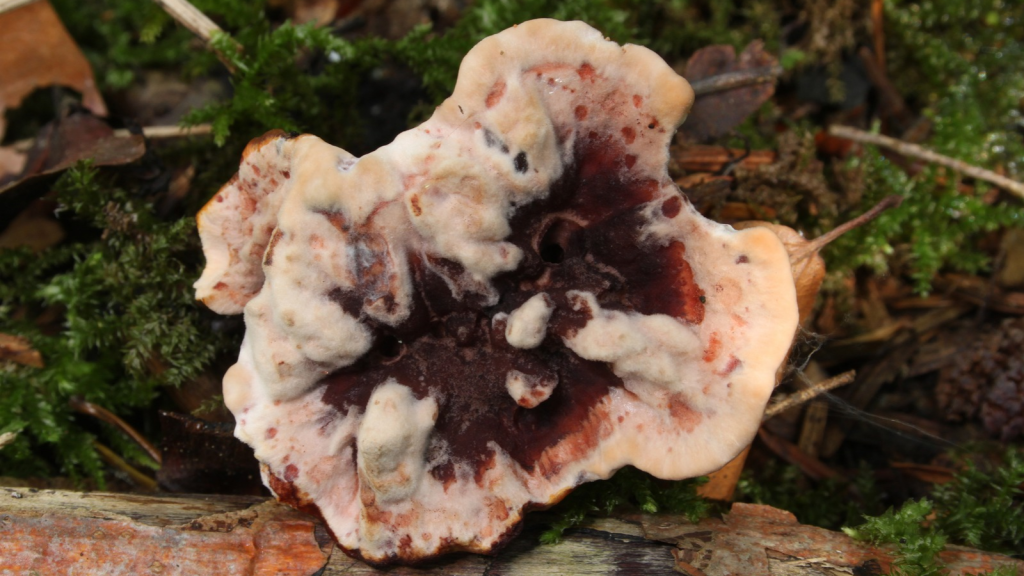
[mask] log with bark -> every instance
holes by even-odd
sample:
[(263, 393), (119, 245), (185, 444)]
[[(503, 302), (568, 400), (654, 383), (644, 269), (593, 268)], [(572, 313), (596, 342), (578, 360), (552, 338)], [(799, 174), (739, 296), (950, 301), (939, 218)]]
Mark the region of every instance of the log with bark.
[[(0, 574), (103, 574), (107, 575), (174, 574), (316, 575), (375, 574), (381, 571), (348, 557), (336, 547), (320, 521), (272, 501), (257, 497), (163, 494), (157, 496), (4, 488), (0, 489)], [(728, 514), (694, 524), (679, 516), (627, 514), (592, 520), (568, 534), (558, 545), (541, 545), (538, 538), (543, 528), (543, 514), (530, 517), (521, 535), (495, 556), (457, 555), (414, 568), (400, 567), (387, 571), (391, 575), (414, 574), (486, 575), (513, 574), (688, 574), (692, 576), (738, 574), (753, 576), (792, 575), (885, 574), (889, 569), (894, 549), (858, 542), (843, 534), (800, 524), (791, 513), (766, 506), (735, 503)], [(1024, 572), (1024, 563), (1005, 556), (951, 546), (940, 558), (952, 574), (975, 574), (1010, 565)]]

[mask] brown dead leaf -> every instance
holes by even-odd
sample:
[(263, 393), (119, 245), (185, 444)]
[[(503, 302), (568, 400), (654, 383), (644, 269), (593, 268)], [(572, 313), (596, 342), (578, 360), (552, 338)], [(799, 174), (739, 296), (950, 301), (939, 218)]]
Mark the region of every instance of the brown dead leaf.
[(732, 501), (737, 483), (743, 471), (746, 459), (750, 450), (750, 445), (732, 460), (720, 469), (708, 475), (708, 482), (698, 487), (697, 492), (700, 496), (709, 499), (721, 501)]
[(44, 363), (41, 354), (33, 348), (28, 340), (21, 337), (0, 333), (0, 362), (10, 361), (16, 363), (37, 368), (44, 368)]
[[(687, 120), (679, 130), (686, 140), (697, 142), (706, 142), (725, 134), (740, 124), (774, 94), (775, 84), (768, 82), (702, 95), (697, 98)], [(685, 77), (691, 82), (722, 74), (778, 65), (775, 57), (765, 51), (763, 41), (754, 41), (749, 44), (737, 58), (733, 47), (728, 45), (715, 45), (706, 47), (693, 54), (687, 63)]]
[(58, 174), (82, 160), (90, 159), (95, 166), (111, 166), (127, 164), (141, 158), (145, 151), (145, 140), (140, 134), (126, 137), (115, 136), (113, 129), (103, 120), (83, 111), (78, 111), (45, 126), (28, 154), (23, 172), (14, 178), (0, 179), (0, 229), (6, 228), (26, 206), (49, 190), (49, 186)]
[(36, 89), (54, 85), (68, 86), (82, 93), (82, 104), (97, 115), (104, 116), (108, 113), (103, 100), (96, 87), (91, 66), (79, 49), (49, 3), (45, 1), (36, 1), (0, 14), (0, 85), (0, 106), (11, 108), (19, 106), (24, 98)]

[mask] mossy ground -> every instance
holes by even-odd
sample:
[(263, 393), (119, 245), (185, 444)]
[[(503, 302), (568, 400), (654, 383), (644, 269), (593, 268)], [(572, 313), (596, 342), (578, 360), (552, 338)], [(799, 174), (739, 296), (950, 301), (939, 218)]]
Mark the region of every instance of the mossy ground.
[[(793, 171), (808, 177), (773, 176), (778, 221), (816, 236), (894, 193), (904, 197), (903, 205), (833, 244), (825, 253), (830, 271), (829, 289), (838, 290), (857, 270), (895, 276), (921, 294), (931, 291), (936, 274), (950, 270), (983, 275), (991, 269), (993, 252), (983, 241), (987, 235), (1024, 224), (1020, 200), (947, 171), (908, 163), (873, 149), (843, 159), (823, 158), (812, 143), (823, 122), (850, 116), (843, 100), (855, 90), (839, 81), (860, 45), (873, 45), (868, 8), (853, 2), (641, 0), (480, 0), (467, 7), (456, 22), (443, 30), (421, 24), (402, 38), (380, 38), (284, 22), (262, 3), (243, 0), (196, 0), (195, 5), (225, 28), (213, 43), (235, 70), (229, 74), (217, 57), (150, 0), (52, 0), (55, 8), (93, 65), (98, 83), (108, 97), (139, 84), (144, 74), (157, 69), (186, 78), (209, 78), (229, 86), (229, 96), (195, 109), (184, 122), (213, 124), (214, 137), (157, 146), (153, 166), (166, 173), (190, 165), (196, 173), (186, 196), (168, 202), (168, 179), (141, 179), (129, 172), (80, 166), (64, 174), (53, 192), (68, 239), (42, 253), (0, 249), (0, 332), (22, 336), (43, 353), (47, 367), (0, 366), (0, 432), (19, 432), (15, 442), (0, 451), (3, 476), (68, 476), (103, 484), (108, 475), (92, 444), (98, 438), (141, 467), (156, 466), (118, 431), (72, 413), (67, 399), (78, 395), (124, 416), (149, 436), (156, 436), (155, 409), (172, 405), (164, 391), (221, 369), (241, 339), (240, 325), (217, 318), (194, 303), (190, 287), (202, 267), (193, 214), (235, 170), (242, 147), (252, 138), (271, 128), (313, 133), (358, 153), (393, 137), (367, 118), (367, 93), (380, 70), (399, 70), (414, 79), (399, 119), (388, 125), (392, 132), (423, 118), (452, 88), (460, 59), (474, 43), (519, 21), (539, 17), (585, 20), (616, 41), (646, 44), (675, 65), (706, 44), (729, 44), (739, 49), (760, 38), (788, 69), (776, 98), (722, 142), (791, 151)], [(926, 146), (973, 164), (1021, 179), (1024, 163), (1024, 4), (993, 0), (888, 0), (884, 5), (888, 75), (916, 117), (932, 125)], [(1002, 512), (1021, 509), (1021, 496), (1001, 474), (1020, 476), (1020, 458), (1014, 455), (993, 479), (969, 468), (957, 483), (857, 529), (857, 534), (879, 541), (904, 538), (921, 547), (906, 552), (906, 574), (929, 574), (929, 556), (944, 540), (1019, 552), (1024, 529)], [(692, 485), (666, 485), (629, 469), (610, 482), (583, 489), (565, 501), (566, 518), (546, 538), (553, 539), (584, 514), (621, 505), (704, 514), (707, 505), (693, 497)], [(805, 510), (800, 519), (835, 527), (857, 521), (835, 486), (823, 484), (801, 495), (765, 488), (768, 472), (741, 485), (745, 497)], [(8, 111), (8, 140), (32, 136), (56, 114), (46, 97), (32, 97), (20, 110)], [(813, 69), (826, 70), (826, 98), (809, 117), (790, 118), (800, 76)], [(813, 203), (793, 196), (792, 185), (811, 181), (823, 191)], [(878, 101), (866, 98), (860, 118), (874, 119)], [(778, 486), (800, 483), (793, 473), (776, 471)], [(929, 511), (940, 513), (932, 528), (920, 528)], [(989, 499), (969, 500), (962, 495), (994, 491)], [(736, 198), (750, 200), (741, 183)]]

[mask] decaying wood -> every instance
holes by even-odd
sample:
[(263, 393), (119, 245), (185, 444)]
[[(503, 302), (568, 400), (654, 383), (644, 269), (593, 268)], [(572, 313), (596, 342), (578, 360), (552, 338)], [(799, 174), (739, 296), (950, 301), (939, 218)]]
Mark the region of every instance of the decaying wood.
[[(335, 576), (377, 574), (383, 572), (337, 551), (319, 520), (259, 497), (175, 495), (149, 496), (1, 488), (0, 499), (0, 574), (202, 574), (259, 575), (282, 574)], [(483, 575), (607, 574), (611, 573), (774, 576), (795, 575), (882, 574), (892, 562), (892, 549), (856, 542), (844, 534), (799, 524), (792, 514), (766, 506), (736, 503), (727, 515), (693, 524), (681, 516), (625, 514), (617, 518), (595, 519), (573, 531), (558, 545), (540, 545), (543, 517), (532, 515), (523, 531), (507, 548), (495, 556), (457, 555), (414, 568), (398, 567), (386, 571), (391, 576), (412, 574)], [(1010, 565), (1024, 571), (1024, 563), (1001, 555), (953, 547), (940, 557), (952, 574), (970, 574)]]
[(261, 498), (222, 496), (148, 496), (3, 488), (0, 493), (0, 574), (96, 574), (115, 575), (274, 574), (308, 576), (323, 567), (333, 547), (325, 532), (308, 516)]
[(709, 172), (716, 173), (724, 169), (727, 165), (734, 164), (750, 169), (774, 163), (777, 158), (777, 153), (772, 150), (753, 150), (749, 151), (719, 146), (687, 145), (673, 149), (673, 159), (681, 169), (690, 172)]

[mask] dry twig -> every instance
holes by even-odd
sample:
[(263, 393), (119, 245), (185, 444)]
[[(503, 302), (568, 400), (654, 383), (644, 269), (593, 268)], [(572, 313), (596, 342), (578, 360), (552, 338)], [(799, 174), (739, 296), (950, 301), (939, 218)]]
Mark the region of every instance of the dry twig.
[(765, 411), (763, 421), (768, 419), (784, 411), (808, 401), (824, 393), (844, 385), (848, 384), (853, 381), (856, 374), (855, 370), (850, 370), (839, 375), (820, 382), (769, 406)]
[(704, 95), (762, 83), (774, 82), (783, 72), (783, 67), (776, 65), (725, 73), (694, 81), (690, 83), (696, 96)]
[[(187, 127), (173, 125), (144, 127), (141, 132), (145, 138), (155, 140), (194, 136), (205, 136), (212, 133), (212, 126), (208, 124), (201, 124)], [(14, 142), (8, 147), (14, 151), (24, 153), (30, 151), (35, 141), (32, 137)], [(128, 137), (132, 135), (131, 131), (124, 129), (114, 130), (113, 135), (120, 138)]]
[(904, 156), (918, 159), (943, 166), (976, 179), (988, 182), (1006, 190), (1024, 199), (1024, 184), (993, 172), (938, 153), (918, 145), (909, 143), (879, 134), (875, 134), (847, 126), (832, 125), (829, 129), (830, 135), (851, 140), (858, 142), (871, 144), (892, 150)]
[(832, 230), (808, 242), (798, 250), (793, 251), (790, 256), (791, 263), (797, 263), (815, 254), (828, 244), (852, 229), (859, 227), (876, 218), (884, 211), (900, 205), (903, 199), (899, 196), (893, 195), (885, 198), (866, 212), (838, 226)]
[(222, 29), (199, 10), (186, 0), (153, 0), (177, 21), (205, 42), (207, 46), (214, 51), (220, 61), (234, 74), (235, 70), (229, 59), (221, 52), (213, 48), (211, 44), (214, 33), (222, 32)]
[(69, 401), (70, 406), (78, 412), (92, 416), (104, 421), (114, 426), (129, 436), (153, 458), (157, 463), (162, 463), (162, 457), (160, 452), (144, 437), (137, 431), (117, 416), (104, 408), (87, 401), (79, 396), (73, 396)]
[(222, 30), (215, 23), (199, 10), (186, 0), (154, 0), (172, 17), (208, 44), (212, 41), (212, 34)]
[(109, 448), (97, 441), (93, 441), (93, 445), (103, 460), (108, 464), (126, 473), (132, 480), (145, 489), (151, 491), (155, 491), (159, 488), (156, 480), (144, 474), (132, 466)]

